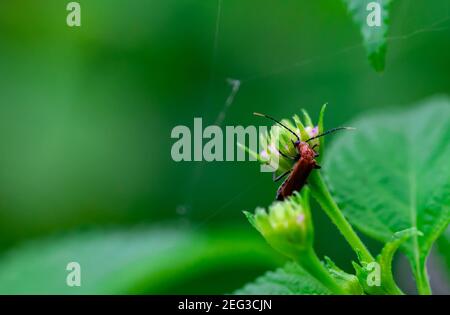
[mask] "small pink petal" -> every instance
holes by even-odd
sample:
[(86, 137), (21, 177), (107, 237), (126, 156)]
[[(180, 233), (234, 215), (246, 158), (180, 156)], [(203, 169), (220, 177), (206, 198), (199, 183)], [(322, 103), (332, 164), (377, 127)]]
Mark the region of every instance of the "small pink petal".
[(302, 224), (303, 223), (305, 219), (305, 215), (302, 213), (298, 215), (297, 218), (297, 222), (298, 224)]

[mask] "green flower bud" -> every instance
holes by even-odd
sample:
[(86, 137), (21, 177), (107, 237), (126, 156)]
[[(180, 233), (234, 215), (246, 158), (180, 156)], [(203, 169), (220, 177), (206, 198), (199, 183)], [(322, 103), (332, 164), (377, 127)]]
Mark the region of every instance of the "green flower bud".
[(351, 292), (360, 292), (354, 282), (356, 279), (345, 277), (340, 273), (338, 277), (334, 277), (325, 267), (318, 257), (313, 248), (313, 238), (314, 234), (309, 202), (309, 188), (305, 187), (301, 193), (296, 192), (291, 196), (283, 201), (277, 201), (272, 204), (267, 211), (262, 208), (257, 208), (254, 215), (248, 212), (244, 212), (250, 222), (262, 235), (273, 248), (288, 257), (294, 260), (305, 270), (328, 288), (332, 292), (338, 294), (345, 294)]
[(254, 215), (249, 213), (245, 213), (252, 224), (263, 236), (266, 240), (274, 249), (291, 258), (296, 260), (304, 253), (311, 251), (313, 244), (313, 228), (309, 205), (309, 192), (306, 188), (301, 194), (297, 193), (282, 202), (278, 201), (273, 203), (269, 208), (267, 212), (262, 208), (257, 208)]

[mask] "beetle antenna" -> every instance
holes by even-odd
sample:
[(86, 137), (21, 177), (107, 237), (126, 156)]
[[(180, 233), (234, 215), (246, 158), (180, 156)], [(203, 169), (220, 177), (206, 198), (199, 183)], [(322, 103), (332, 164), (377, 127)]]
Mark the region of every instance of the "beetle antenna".
[(256, 116), (259, 116), (267, 118), (275, 122), (283, 127), (289, 131), (296, 137), (298, 141), (300, 141), (300, 137), (292, 130), (282, 123), (274, 118), (265, 114), (261, 114), (261, 113), (254, 112), (253, 114)]
[(308, 142), (312, 140), (329, 134), (340, 130), (354, 130), (357, 128), (349, 127), (338, 127), (329, 130), (323, 133), (316, 136), (312, 137), (305, 141), (306, 142)]

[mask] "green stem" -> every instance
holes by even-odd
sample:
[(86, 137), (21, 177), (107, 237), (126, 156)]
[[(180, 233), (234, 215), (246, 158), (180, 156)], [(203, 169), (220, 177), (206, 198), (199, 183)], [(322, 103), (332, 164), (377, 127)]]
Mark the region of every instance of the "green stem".
[(348, 294), (336, 281), (330, 274), (317, 256), (314, 250), (310, 249), (308, 252), (303, 254), (297, 259), (299, 263), (304, 269), (318, 280), (324, 285), (332, 292), (336, 294)]
[(332, 197), (326, 185), (320, 172), (316, 171), (309, 176), (308, 184), (311, 189), (311, 192), (313, 196), (318, 202), (325, 212), (336, 226), (353, 249), (362, 260), (366, 262), (370, 262), (375, 261), (373, 257), (351, 226), (349, 222), (348, 222)]
[(424, 262), (417, 266), (416, 265), (416, 270), (415, 275), (418, 292), (421, 295), (431, 295), (432, 293), (429, 280), (425, 261)]

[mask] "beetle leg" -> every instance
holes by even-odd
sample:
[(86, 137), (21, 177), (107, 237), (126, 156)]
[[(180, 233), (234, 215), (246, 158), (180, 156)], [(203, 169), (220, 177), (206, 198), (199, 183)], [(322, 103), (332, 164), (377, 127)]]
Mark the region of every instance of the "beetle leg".
[(321, 169), (321, 166), (317, 164), (313, 167), (316, 169)]
[(276, 182), (280, 180), (291, 172), (293, 170), (290, 170), (286, 171), (286, 172), (282, 174), (277, 177), (276, 176), (275, 171), (273, 174), (273, 181)]

